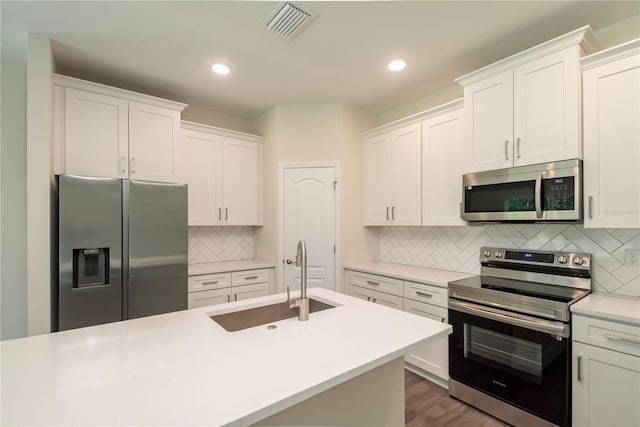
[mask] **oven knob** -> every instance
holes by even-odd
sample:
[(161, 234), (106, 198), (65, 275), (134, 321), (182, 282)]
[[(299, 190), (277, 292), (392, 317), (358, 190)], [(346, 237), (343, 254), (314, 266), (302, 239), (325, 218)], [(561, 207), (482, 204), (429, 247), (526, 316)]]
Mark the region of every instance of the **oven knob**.
[(495, 251), (494, 256), (495, 254), (496, 258), (502, 258), (502, 254), (503, 255), (501, 251)]
[(557, 261), (562, 264), (566, 264), (567, 262), (567, 257), (562, 255), (558, 256), (558, 257)]
[(580, 257), (574, 257), (573, 259), (573, 263), (576, 265), (582, 265), (583, 263), (583, 259)]
[(491, 251), (489, 250), (485, 250), (484, 255), (484, 256), (488, 258), (489, 257), (491, 256)]

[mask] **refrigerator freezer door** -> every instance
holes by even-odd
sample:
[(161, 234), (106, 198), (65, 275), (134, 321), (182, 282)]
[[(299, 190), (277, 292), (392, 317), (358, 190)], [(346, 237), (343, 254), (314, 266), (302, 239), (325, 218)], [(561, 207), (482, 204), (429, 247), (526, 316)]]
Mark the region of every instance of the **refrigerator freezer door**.
[(128, 212), (128, 225), (125, 229), (124, 237), (128, 244), (128, 283), (123, 309), (129, 319), (185, 309), (187, 308), (188, 259), (187, 186), (183, 184), (171, 184), (134, 181), (123, 181), (123, 187), (125, 194), (125, 212)]
[(92, 178), (60, 175), (58, 179), (58, 267), (57, 302), (57, 330), (65, 330), (121, 320), (122, 280), (121, 272), (122, 258), (121, 234), (122, 230), (121, 181), (117, 179), (103, 178)]

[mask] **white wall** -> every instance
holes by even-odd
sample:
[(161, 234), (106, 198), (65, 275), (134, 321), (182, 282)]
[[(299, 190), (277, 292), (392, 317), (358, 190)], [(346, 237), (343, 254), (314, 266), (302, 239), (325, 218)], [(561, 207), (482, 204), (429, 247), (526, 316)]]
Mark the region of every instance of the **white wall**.
[(0, 61), (1, 99), (0, 136), (2, 141), (0, 155), (0, 191), (1, 195), (0, 218), (0, 339), (4, 340), (27, 336), (27, 301), (26, 232), (27, 228), (26, 215), (26, 35), (12, 30), (4, 14), (1, 18), (1, 57)]
[(367, 113), (341, 104), (326, 104), (278, 106), (261, 116), (256, 122), (259, 133), (265, 137), (264, 144), (264, 226), (256, 229), (254, 242), (255, 258), (277, 262), (279, 234), (278, 223), (279, 214), (278, 199), (278, 168), (281, 163), (341, 162), (341, 247), (343, 261), (366, 261), (378, 258), (378, 248), (377, 231), (367, 229), (362, 226), (361, 202), (362, 188), (362, 168), (360, 132), (374, 126), (373, 116)]

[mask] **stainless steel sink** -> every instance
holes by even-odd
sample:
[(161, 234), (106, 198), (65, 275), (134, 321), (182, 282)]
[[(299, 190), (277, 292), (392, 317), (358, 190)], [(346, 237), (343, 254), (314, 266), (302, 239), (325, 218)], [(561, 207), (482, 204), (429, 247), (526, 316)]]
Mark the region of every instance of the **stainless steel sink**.
[[(210, 316), (209, 317), (229, 332), (233, 332), (290, 318), (298, 317), (298, 310), (296, 307), (290, 308), (290, 301), (283, 302), (224, 314)], [(335, 306), (313, 299), (309, 299), (309, 312), (312, 313), (332, 308)]]

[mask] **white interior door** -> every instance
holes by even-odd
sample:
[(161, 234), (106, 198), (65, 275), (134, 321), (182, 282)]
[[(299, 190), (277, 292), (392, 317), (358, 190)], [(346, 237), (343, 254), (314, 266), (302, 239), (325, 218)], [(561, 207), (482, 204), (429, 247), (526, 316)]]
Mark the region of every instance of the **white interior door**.
[[(298, 241), (305, 240), (307, 249), (307, 287), (322, 287), (335, 291), (335, 273), (336, 263), (335, 259), (336, 229), (336, 192), (335, 188), (336, 168), (332, 166), (326, 167), (285, 167), (283, 181), (283, 254), (285, 259), (295, 260)], [(283, 291), (288, 286), (293, 290), (300, 290), (300, 267), (283, 262)]]

